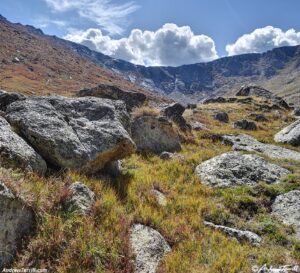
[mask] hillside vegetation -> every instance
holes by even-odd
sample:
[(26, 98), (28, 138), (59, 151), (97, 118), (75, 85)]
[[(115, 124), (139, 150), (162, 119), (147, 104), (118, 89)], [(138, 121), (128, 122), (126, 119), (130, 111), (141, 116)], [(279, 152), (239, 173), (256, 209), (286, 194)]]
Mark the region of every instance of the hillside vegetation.
[[(231, 150), (231, 147), (223, 144), (218, 139), (218, 134), (245, 133), (245, 130), (232, 129), (232, 122), (244, 118), (257, 111), (257, 105), (263, 102), (257, 98), (248, 104), (232, 103), (215, 103), (199, 105), (195, 110), (186, 110), (184, 116), (190, 122), (198, 121), (205, 124), (209, 130), (193, 131), (194, 139), (187, 139), (180, 153), (185, 159), (162, 160), (157, 155), (136, 153), (123, 161), (123, 171), (121, 176), (116, 179), (110, 179), (98, 176), (88, 176), (72, 171), (63, 172), (43, 178), (33, 174), (24, 174), (20, 171), (1, 169), (1, 180), (11, 187), (18, 195), (22, 195), (37, 214), (37, 225), (35, 235), (31, 238), (28, 246), (19, 252), (13, 267), (25, 267), (48, 268), (49, 272), (133, 272), (134, 258), (129, 241), (129, 231), (132, 223), (141, 223), (152, 227), (160, 232), (171, 246), (172, 251), (164, 257), (157, 272), (224, 273), (250, 272), (254, 265), (261, 266), (265, 264), (275, 266), (300, 263), (300, 244), (293, 237), (294, 231), (292, 227), (284, 225), (270, 214), (270, 206), (277, 195), (296, 189), (300, 189), (300, 165), (296, 161), (267, 159), (294, 172), (284, 178), (280, 183), (274, 184), (258, 183), (255, 187), (243, 186), (234, 188), (214, 189), (204, 185), (194, 173), (196, 166), (206, 160)], [(67, 186), (76, 181), (81, 181), (96, 193), (96, 202), (90, 215), (82, 216), (67, 212), (62, 207), (62, 202), (69, 194)], [(259, 122), (257, 130), (246, 132), (264, 143), (273, 143), (273, 135), (294, 119), (289, 112), (281, 110), (264, 113), (269, 121)], [(204, 220), (219, 224), (252, 231), (260, 235), (263, 239), (261, 246), (253, 246), (248, 243), (240, 243), (218, 231), (213, 230), (203, 224)], [(225, 110), (229, 115), (230, 123), (221, 123), (213, 118), (214, 113)], [(155, 188), (166, 195), (167, 201), (165, 206), (160, 206), (152, 192)], [(300, 152), (300, 148), (285, 146)]]

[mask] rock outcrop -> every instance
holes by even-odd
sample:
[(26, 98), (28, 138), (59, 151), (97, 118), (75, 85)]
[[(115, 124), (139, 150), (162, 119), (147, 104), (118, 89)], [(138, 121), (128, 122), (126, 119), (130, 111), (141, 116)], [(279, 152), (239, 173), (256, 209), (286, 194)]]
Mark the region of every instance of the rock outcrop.
[(229, 187), (242, 186), (246, 185), (250, 186), (254, 185), (258, 182), (263, 181), (269, 183), (274, 183), (279, 182), (282, 177), (290, 173), (288, 170), (274, 164), (269, 163), (261, 157), (251, 154), (243, 154), (239, 152), (229, 152), (213, 158), (204, 162), (196, 167), (195, 173), (200, 179), (202, 183), (214, 187)]
[(255, 96), (265, 98), (271, 100), (275, 108), (280, 108), (284, 109), (289, 110), (291, 109), (287, 102), (283, 99), (281, 97), (277, 96), (273, 93), (270, 91), (263, 88), (259, 86), (253, 85), (245, 85), (241, 87), (241, 88), (236, 94), (236, 96)]
[(181, 146), (179, 137), (178, 133), (175, 129), (170, 121), (164, 117), (160, 117), (147, 115), (135, 118), (132, 124), (132, 137), (137, 146), (138, 151), (145, 152), (152, 152), (156, 154), (159, 154), (165, 151), (170, 152), (175, 152), (181, 150)]
[(288, 225), (292, 225), (295, 229), (296, 233), (296, 237), (299, 241), (300, 239), (300, 191), (298, 190), (294, 190), (282, 195), (277, 196), (272, 206), (272, 214), (277, 217), (281, 220), (286, 224)]
[(11, 191), (4, 183), (0, 182), (0, 272), (5, 267), (7, 267), (11, 264), (18, 249), (21, 245), (23, 237), (29, 235), (33, 231), (35, 223), (34, 213), (31, 209), (27, 207), (21, 199), (16, 197)]
[(229, 117), (227, 113), (225, 112), (220, 112), (216, 114), (215, 113), (214, 119), (219, 121), (221, 122), (228, 123), (229, 121)]
[(101, 169), (109, 162), (117, 160), (129, 155), (135, 151), (135, 145), (126, 129), (129, 130), (130, 120), (123, 102), (89, 97), (81, 98), (69, 98), (56, 96), (58, 97), (34, 97), (12, 103), (7, 109), (6, 113), (6, 117), (9, 122), (44, 159), (53, 166), (61, 168), (79, 169), (89, 173), (94, 173)]
[(257, 126), (256, 126), (255, 122), (246, 120), (247, 119), (242, 119), (244, 120), (239, 120), (235, 122), (234, 122), (233, 126), (235, 129), (252, 130), (257, 130)]
[(277, 142), (281, 143), (285, 143), (290, 144), (296, 146), (300, 145), (300, 120), (298, 120), (283, 129), (274, 136), (274, 140)]
[(68, 189), (70, 193), (66, 198), (63, 205), (66, 210), (70, 212), (74, 212), (85, 215), (86, 214), (90, 213), (92, 208), (95, 203), (95, 195), (87, 186), (80, 182), (76, 182), (72, 184), (71, 184)]
[(268, 144), (261, 143), (251, 136), (247, 135), (224, 135), (222, 138), (224, 143), (232, 146), (234, 150), (246, 151), (251, 152), (256, 152), (261, 153), (275, 159), (284, 159), (300, 161), (300, 154), (299, 152), (284, 148), (279, 146)]
[(136, 257), (135, 266), (135, 273), (155, 273), (158, 266), (160, 262), (164, 255), (171, 251), (171, 248), (161, 234), (157, 231), (147, 226), (139, 224), (135, 224), (131, 229), (131, 236), (130, 240), (133, 251)]
[(143, 105), (147, 98), (145, 94), (126, 90), (123, 90), (115, 86), (106, 84), (101, 84), (96, 87), (90, 89), (86, 89), (80, 90), (77, 94), (78, 97), (92, 96), (96, 97), (109, 99), (116, 100), (121, 100), (125, 102), (128, 111), (130, 111), (135, 107), (139, 107)]
[(34, 149), (27, 144), (21, 137), (14, 132), (8, 122), (2, 117), (0, 117), (0, 128), (1, 132), (0, 137), (0, 162), (2, 167), (10, 168), (20, 168), (29, 171), (36, 172), (42, 175), (46, 172), (47, 168), (46, 163), (40, 155), (36, 153)]
[(235, 238), (240, 242), (248, 242), (253, 245), (256, 246), (260, 245), (262, 238), (255, 233), (245, 230), (241, 230), (224, 226), (215, 224), (210, 222), (204, 221), (204, 225), (220, 231), (229, 236)]

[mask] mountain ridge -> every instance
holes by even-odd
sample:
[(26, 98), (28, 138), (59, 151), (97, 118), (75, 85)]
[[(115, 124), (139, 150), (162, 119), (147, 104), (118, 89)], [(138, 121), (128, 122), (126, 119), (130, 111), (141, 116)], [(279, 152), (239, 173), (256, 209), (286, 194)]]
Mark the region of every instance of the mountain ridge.
[[(20, 27), (24, 27), (29, 32), (46, 39), (51, 44), (55, 44), (63, 47), (67, 51), (72, 53), (103, 69), (112, 71), (115, 77), (126, 79), (131, 88), (151, 90), (162, 95), (167, 95), (182, 102), (199, 101), (209, 97), (224, 95), (233, 95), (243, 84), (254, 84), (259, 85), (285, 98), (289, 103), (300, 104), (300, 46), (290, 46), (275, 48), (263, 53), (252, 53), (233, 56), (227, 56), (210, 62), (191, 64), (176, 67), (168, 66), (164, 66), (146, 67), (110, 57), (99, 52), (94, 51), (85, 46), (53, 36), (45, 35), (41, 30), (31, 26), (25, 26), (9, 23)], [(9, 22), (3, 17), (1, 17), (3, 22)]]

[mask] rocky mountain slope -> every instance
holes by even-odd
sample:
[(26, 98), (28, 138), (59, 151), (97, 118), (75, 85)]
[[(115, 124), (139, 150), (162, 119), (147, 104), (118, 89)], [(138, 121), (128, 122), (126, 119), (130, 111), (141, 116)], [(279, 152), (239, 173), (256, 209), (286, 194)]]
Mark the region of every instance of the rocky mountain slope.
[(198, 101), (208, 97), (232, 94), (243, 85), (248, 83), (260, 85), (283, 97), (289, 102), (300, 104), (300, 46), (277, 48), (262, 54), (248, 54), (223, 58), (207, 63), (203, 63), (173, 67), (146, 67), (132, 64), (126, 61), (114, 59), (98, 52), (93, 51), (84, 46), (77, 44), (52, 36), (43, 35), (42, 31), (29, 26), (9, 23), (5, 18), (0, 17), (0, 88), (21, 91), (26, 84), (26, 91), (45, 93), (49, 92), (66, 93), (95, 85), (99, 83), (111, 83), (117, 86), (142, 92), (143, 88), (157, 92), (161, 94), (166, 94), (183, 102), (192, 100)]
[(50, 36), (44, 35), (42, 31), (30, 26), (24, 26), (20, 24), (13, 24), (0, 15), (0, 89), (22, 92), (26, 94), (35, 94), (46, 95), (50, 93), (54, 93), (64, 95), (71, 95), (82, 89), (95, 86), (99, 84), (109, 84), (127, 90), (143, 93), (154, 99), (162, 99), (152, 93), (129, 82), (110, 70), (92, 62), (88, 59), (78, 55), (69, 42), (65, 41), (54, 36)]

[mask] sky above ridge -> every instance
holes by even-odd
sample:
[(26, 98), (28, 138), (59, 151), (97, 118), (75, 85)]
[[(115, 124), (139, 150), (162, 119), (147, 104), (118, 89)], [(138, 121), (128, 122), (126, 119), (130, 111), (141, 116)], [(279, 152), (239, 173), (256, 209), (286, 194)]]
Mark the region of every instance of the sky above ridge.
[(55, 35), (87, 46), (92, 49), (111, 56), (147, 66), (164, 65), (176, 66), (186, 64), (211, 61), (220, 57), (248, 53), (255, 53), (267, 51), (275, 47), (300, 44), (300, 22), (299, 18), (300, 0), (156, 0), (45, 0), (0, 0), (0, 13), (10, 21), (25, 24), (29, 24), (42, 29), (47, 34)]

